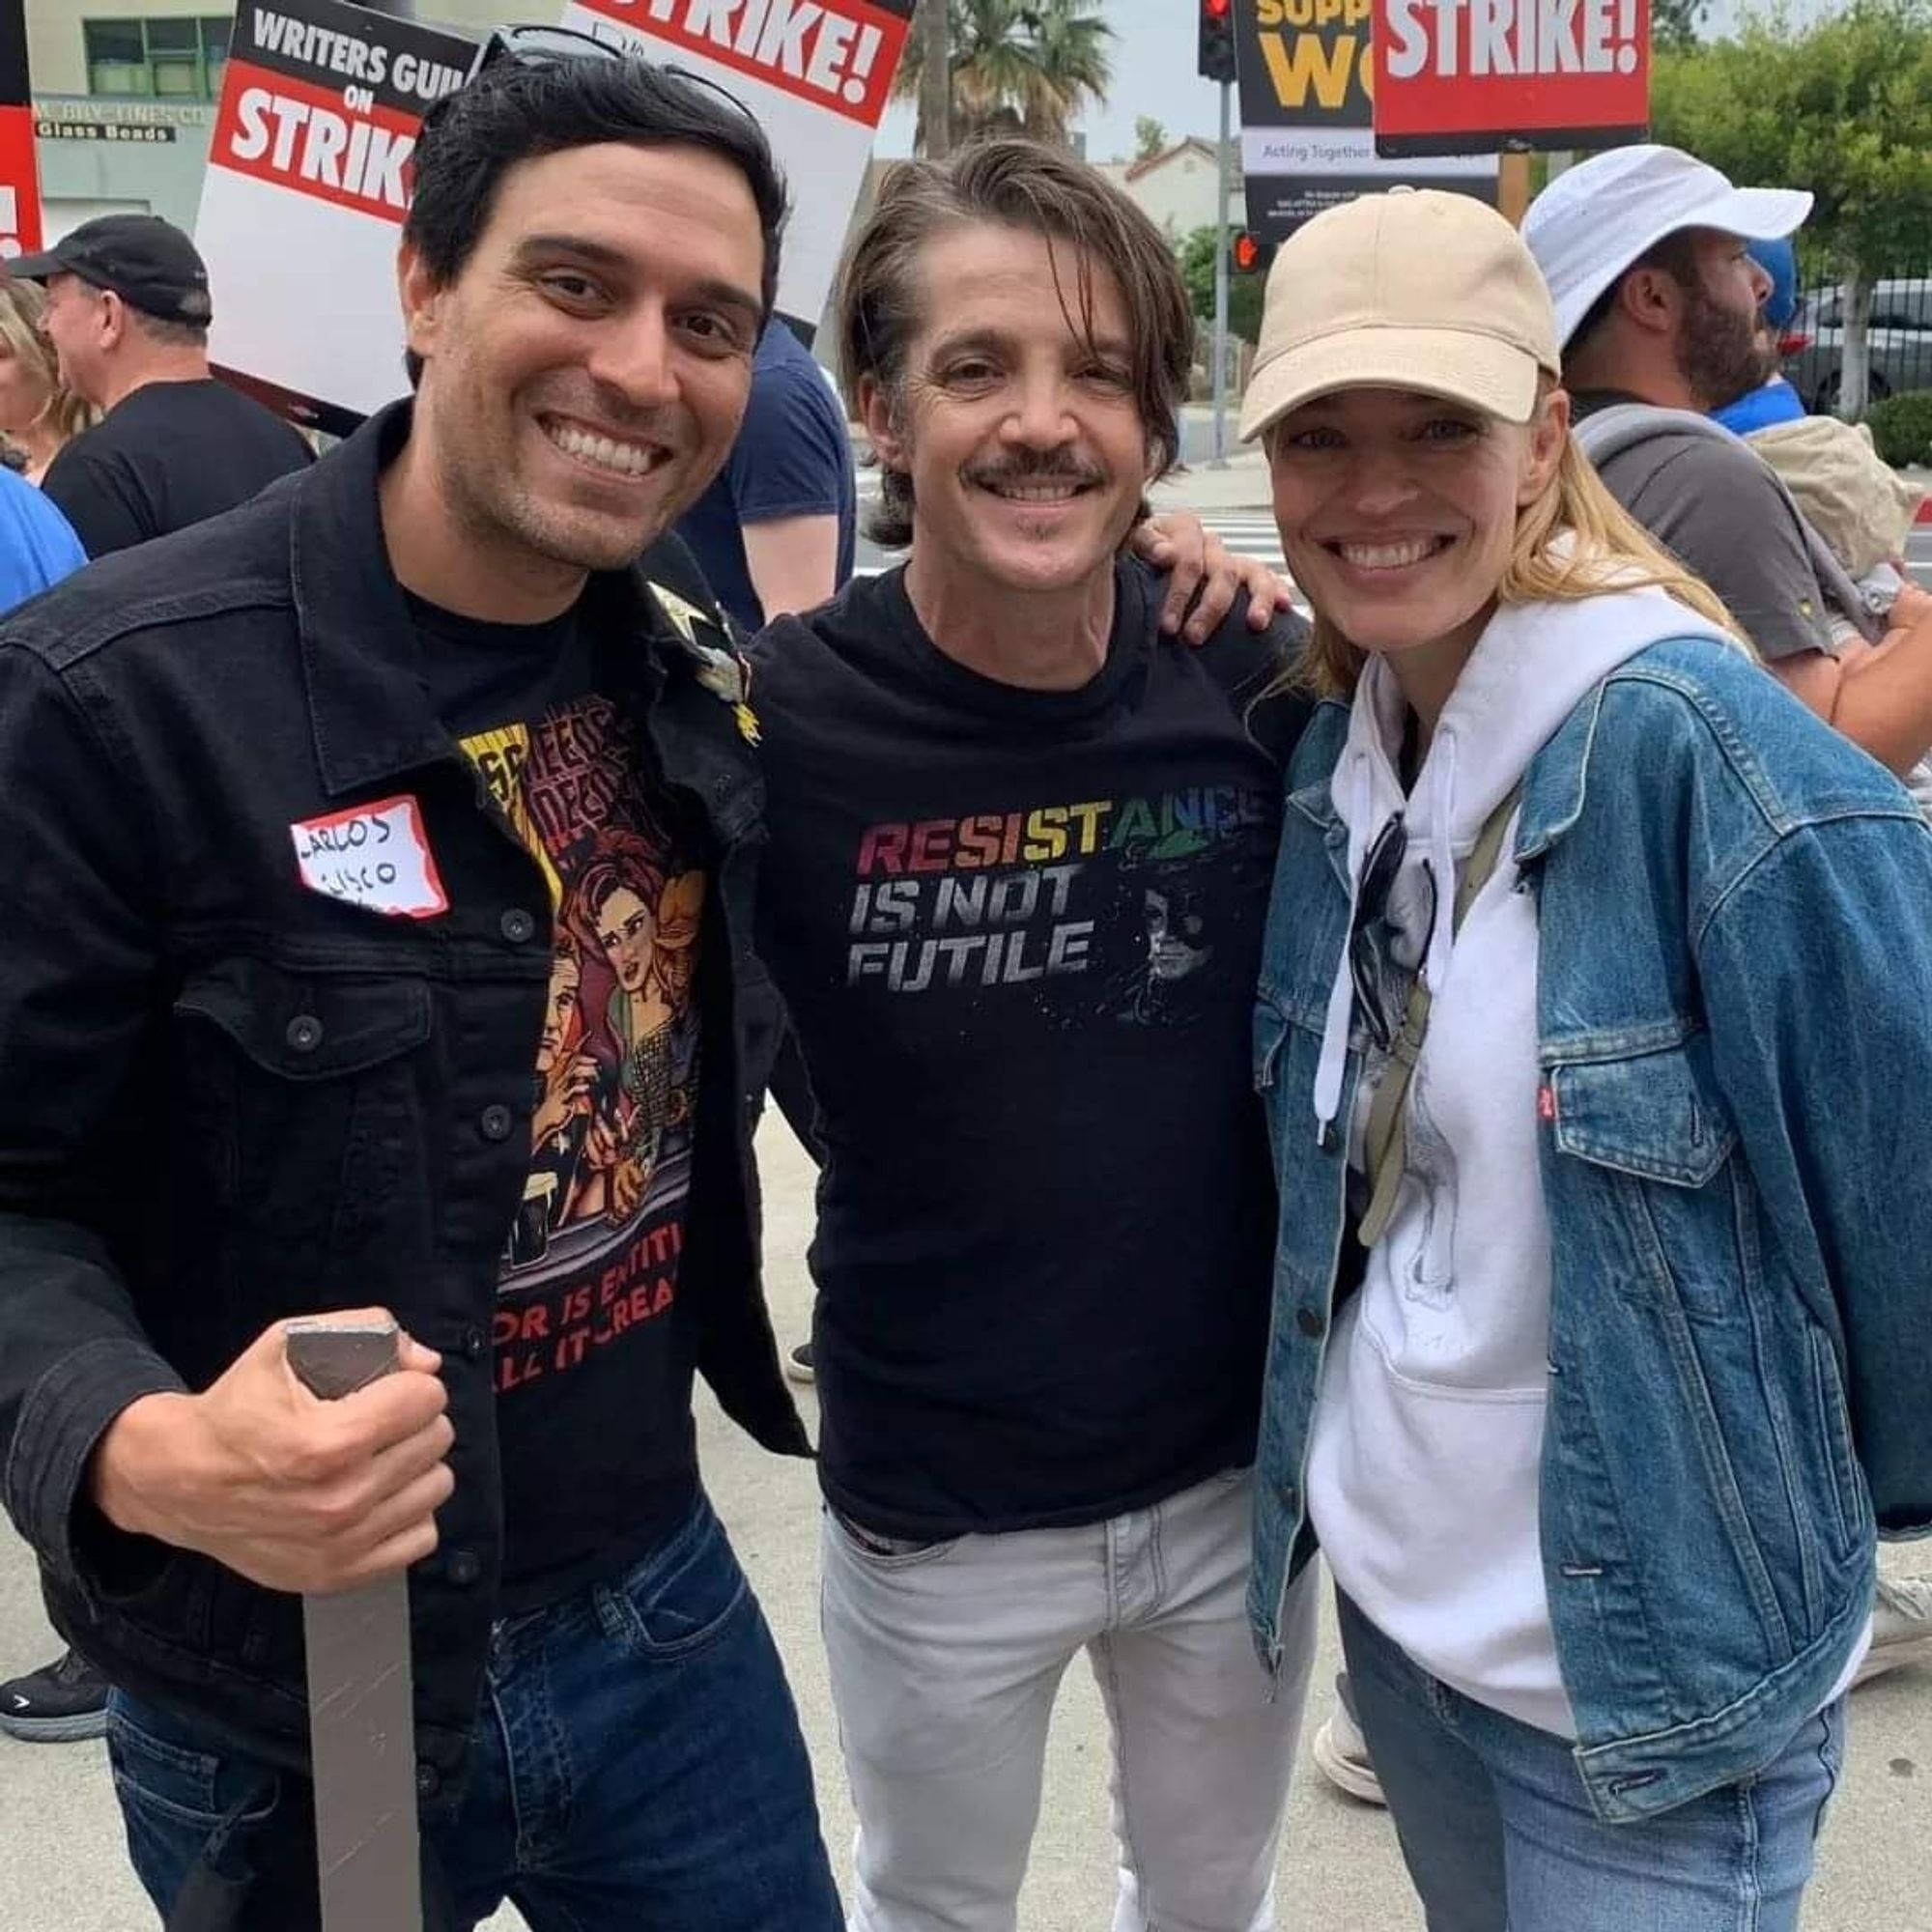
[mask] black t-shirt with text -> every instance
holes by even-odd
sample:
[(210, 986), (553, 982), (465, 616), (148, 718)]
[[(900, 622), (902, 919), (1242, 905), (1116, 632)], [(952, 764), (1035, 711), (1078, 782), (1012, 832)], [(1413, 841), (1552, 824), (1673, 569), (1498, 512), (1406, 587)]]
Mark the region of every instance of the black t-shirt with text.
[(100, 422), (58, 452), (42, 481), (45, 495), (65, 513), (91, 559), (173, 532), (242, 505), (280, 477), (305, 467), (314, 455), (298, 431), (259, 404), (217, 379), (145, 384), (119, 402)]
[(661, 785), (644, 732), (599, 692), (598, 656), (575, 611), (550, 625), (511, 626), (470, 621), (412, 599), (426, 689), (495, 804), (545, 875), (555, 923), (552, 972), (533, 1076), (532, 1163), (521, 1209), (507, 1236), (495, 1321), (497, 1406), (505, 1523), (502, 1609), (513, 1614), (621, 1571), (691, 1507), (697, 1485), (692, 1409), (695, 1345), (677, 1305), (698, 1072), (697, 944), (707, 880), (694, 814)]
[(1198, 652), (1155, 638), (1159, 583), (1139, 564), (1122, 562), (1106, 665), (1079, 691), (1031, 692), (986, 679), (940, 652), (919, 624), (898, 572), (861, 582), (808, 618), (781, 620), (753, 647), (753, 701), (763, 727), (770, 841), (760, 871), (760, 946), (798, 1031), (828, 1151), (811, 1262), (820, 1295), (814, 1329), (824, 1489), (833, 1504), (867, 1529), (918, 1538), (1100, 1520), (1252, 1460), (1268, 1320), (1276, 1197), (1249, 1064), (1254, 987), (1279, 823), (1281, 763), (1307, 712), (1298, 697), (1257, 698), (1281, 668), (1292, 628), (1260, 639), (1233, 620)]

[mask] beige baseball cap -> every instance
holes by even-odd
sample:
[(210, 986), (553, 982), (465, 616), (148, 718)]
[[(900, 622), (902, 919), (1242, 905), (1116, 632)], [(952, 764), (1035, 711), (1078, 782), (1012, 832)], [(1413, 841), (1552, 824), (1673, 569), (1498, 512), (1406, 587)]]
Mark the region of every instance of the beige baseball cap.
[(1462, 193), (1401, 188), (1355, 199), (1313, 217), (1278, 247), (1268, 279), (1258, 354), (1242, 409), (1239, 437), (1251, 441), (1282, 415), (1316, 397), (1348, 387), (1390, 387), (1441, 395), (1510, 422), (1527, 422), (1532, 414), (1540, 375), (1559, 376), (1559, 351), (1550, 297), (1529, 250), (1509, 221), (1489, 205)]

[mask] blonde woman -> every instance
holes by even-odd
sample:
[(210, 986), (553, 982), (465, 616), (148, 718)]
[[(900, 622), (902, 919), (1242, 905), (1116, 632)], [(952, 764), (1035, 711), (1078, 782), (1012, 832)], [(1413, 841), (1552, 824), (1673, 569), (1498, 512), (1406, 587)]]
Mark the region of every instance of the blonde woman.
[(54, 351), (42, 329), (46, 295), (37, 283), (8, 277), (0, 280), (0, 435), (24, 457), (23, 474), (37, 485), (59, 449), (97, 419), (97, 412), (62, 382)]
[(1369, 197), (1312, 221), (1279, 250), (1242, 433), (1264, 438), (1288, 562), (1318, 615), (1310, 665), (1325, 697), (1293, 756), (1255, 1028), (1281, 1190), (1281, 1228), (1259, 1464), (1252, 1616), (1270, 1656), (1288, 1585), (1318, 1537), (1337, 1582), (1352, 1697), (1432, 1932), (1789, 1932), (1843, 1747), (1842, 1697), (1867, 1641), (1876, 1535), (1932, 1527), (1932, 1313), (1922, 1292), (1931, 1247), (1932, 836), (1894, 779), (1805, 710), (1734, 644), (1724, 612), (1614, 505), (1570, 439), (1549, 298), (1515, 231), (1473, 200), (1428, 192)]

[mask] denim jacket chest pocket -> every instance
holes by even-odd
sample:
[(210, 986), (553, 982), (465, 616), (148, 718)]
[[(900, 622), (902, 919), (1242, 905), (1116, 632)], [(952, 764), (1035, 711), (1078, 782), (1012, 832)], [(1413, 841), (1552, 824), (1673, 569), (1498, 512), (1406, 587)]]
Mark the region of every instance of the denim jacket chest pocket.
[(176, 1068), (190, 1143), (174, 1151), (188, 1213), (217, 1206), (242, 1237), (345, 1256), (363, 1251), (378, 1236), (393, 1236), (391, 1208), (413, 1187), (422, 1200), (426, 1113), (421, 1094), (432, 1027), (431, 990), (422, 979), (293, 969), (257, 957), (218, 961), (187, 980), (176, 1000)]
[[(1692, 1320), (1719, 1321), (1742, 1316), (1741, 1293), (1757, 1273), (1749, 1217), (1735, 1194), (1747, 1183), (1735, 1156), (1739, 1136), (1712, 1074), (1709, 1037), (1699, 1030), (1666, 1043), (1605, 1057), (1546, 1064), (1542, 1108), (1548, 1122), (1560, 1186), (1565, 1159), (1583, 1164), (1591, 1178), (1589, 1220), (1610, 1286), (1640, 1304), (1677, 1304)], [(1653, 1036), (1682, 1031), (1673, 1027), (1637, 1030)]]

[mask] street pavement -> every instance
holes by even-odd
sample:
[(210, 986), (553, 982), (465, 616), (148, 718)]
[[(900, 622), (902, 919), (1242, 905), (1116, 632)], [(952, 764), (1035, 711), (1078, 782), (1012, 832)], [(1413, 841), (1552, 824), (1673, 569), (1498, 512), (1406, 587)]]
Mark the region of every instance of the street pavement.
[[(1826, 1825), (1805, 1932), (1932, 1932), (1932, 1667), (1920, 1666), (1876, 1683), (1856, 1694), (1847, 1774)], [(138, 1932), (155, 1924), (128, 1869), (102, 1746), (27, 1746), (0, 1737), (0, 1932)], [(771, 1620), (794, 1686), (816, 1769), (827, 1835), (843, 1885), (852, 1830), (818, 1638), (815, 1596), (817, 1506), (810, 1468), (768, 1456), (728, 1426), (706, 1397), (700, 1404), (700, 1454), (708, 1484)], [(1103, 1932), (1111, 1921), (1113, 1870), (1106, 1790), (1106, 1724), (1088, 1671), (1078, 1663), (1067, 1673), (1053, 1733), (1043, 1808), (1018, 1923), (1027, 1932)], [(1421, 1925), (1384, 1815), (1334, 1793), (1307, 1764), (1305, 1750), (1290, 1808), (1277, 1888), (1282, 1932), (1407, 1932)], [(812, 1170), (781, 1122), (768, 1117), (759, 1151), (766, 1182), (768, 1279), (776, 1321), (786, 1344), (807, 1332), (810, 1293), (803, 1259), (812, 1221)], [(24, 1548), (0, 1530), (0, 1678), (44, 1662), (51, 1650)], [(1308, 1729), (1331, 1708), (1336, 1651), (1332, 1621), (1325, 1616)], [(1887, 1552), (1889, 1569), (1932, 1568), (1932, 1545)], [(491, 1921), (492, 1932), (514, 1932), (524, 1921), (508, 1909)]]

